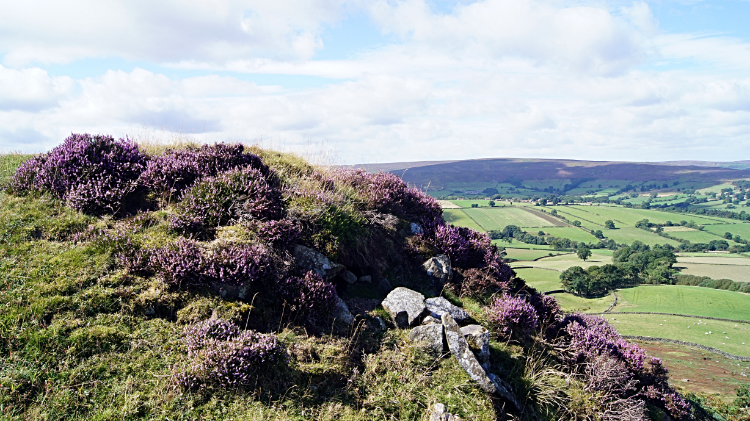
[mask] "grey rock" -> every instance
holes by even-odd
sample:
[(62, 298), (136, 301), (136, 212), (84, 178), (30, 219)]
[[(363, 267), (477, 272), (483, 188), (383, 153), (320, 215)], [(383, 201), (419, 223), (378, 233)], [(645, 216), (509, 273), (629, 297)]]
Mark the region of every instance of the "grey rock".
[(461, 417), (449, 413), (444, 405), (440, 403), (435, 403), (430, 409), (430, 416), (429, 421), (462, 421)]
[(352, 284), (356, 282), (358, 280), (357, 276), (353, 273), (347, 270), (343, 270), (340, 275), (348, 284)]
[(469, 318), (470, 316), (465, 310), (452, 304), (446, 299), (442, 297), (433, 297), (435, 298), (430, 298), (425, 301), (427, 309), (431, 312), (432, 317), (439, 318), (444, 314), (450, 314), (455, 321), (461, 322)]
[(440, 324), (442, 323), (441, 320), (435, 318), (430, 315), (428, 315), (422, 320), (422, 324), (424, 325), (433, 324), (437, 323)]
[(378, 291), (382, 294), (387, 294), (393, 290), (393, 288), (389, 281), (385, 278), (381, 278), (377, 283), (377, 287)]
[(381, 330), (387, 330), (387, 327), (384, 320), (381, 317), (377, 316), (375, 318), (377, 321)]
[(210, 284), (211, 288), (220, 295), (223, 299), (228, 300), (234, 300), (238, 299), (243, 300), (247, 299), (249, 294), (249, 286), (240, 286), (227, 283), (215, 282)]
[(333, 262), (321, 253), (313, 249), (300, 245), (295, 245), (293, 254), (297, 263), (302, 269), (307, 271), (311, 270), (315, 272), (319, 275), (330, 280), (346, 268), (342, 265)]
[(446, 339), (449, 349), (460, 365), (478, 385), (482, 389), (488, 393), (497, 393), (497, 388), (478, 361), (468, 344), (458, 325), (449, 314), (442, 315), (442, 322), (444, 329)]
[(442, 285), (446, 284), (452, 280), (453, 274), (450, 259), (447, 255), (439, 255), (434, 257), (433, 257), (423, 263), (423, 267), (429, 276), (433, 278), (434, 281)]
[(339, 297), (337, 297), (337, 301), (334, 308), (332, 312), (335, 319), (344, 323), (348, 325), (354, 323), (354, 318), (351, 313), (346, 303)]
[(488, 376), (492, 382), (496, 389), (496, 394), (507, 401), (514, 405), (517, 411), (521, 412), (523, 408), (516, 396), (512, 393), (509, 385), (503, 380), (494, 374), (489, 372)]
[(372, 282), (372, 278), (370, 275), (367, 275), (359, 277), (358, 281), (361, 282), (366, 283), (370, 283)]
[(424, 233), (424, 231), (421, 225), (417, 223), (413, 223), (413, 221), (410, 225), (411, 233), (414, 234), (420, 234)]
[(460, 330), (470, 347), (474, 352), (479, 362), (484, 366), (488, 364), (490, 359), (489, 342), (490, 332), (480, 325), (469, 325), (460, 328)]
[(424, 296), (418, 292), (402, 287), (398, 287), (389, 293), (381, 304), (391, 317), (396, 325), (400, 328), (405, 328), (413, 325), (419, 322), (426, 309), (424, 302)]
[(412, 329), (409, 334), (409, 339), (413, 342), (421, 342), (425, 344), (432, 354), (437, 355), (443, 354), (444, 350), (444, 341), (443, 328), (442, 324), (432, 324), (419, 326)]

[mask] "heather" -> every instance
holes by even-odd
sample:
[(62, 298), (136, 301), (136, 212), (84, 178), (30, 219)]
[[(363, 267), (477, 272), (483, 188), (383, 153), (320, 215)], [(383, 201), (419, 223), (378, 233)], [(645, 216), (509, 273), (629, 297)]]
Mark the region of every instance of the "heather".
[[(434, 401), (452, 406), (466, 419), (591, 419), (608, 404), (615, 411), (646, 409), (680, 416), (685, 403), (668, 386), (662, 367), (594, 321), (577, 329), (552, 298), (538, 293), (518, 278), (486, 235), (445, 224), (437, 202), (392, 175), (310, 165), (294, 155), (229, 144), (198, 146), (140, 154), (142, 166), (130, 173), (111, 171), (131, 186), (119, 200), (130, 207), (81, 207), (80, 203), (102, 203), (112, 197), (94, 187), (113, 182), (85, 175), (60, 180), (63, 195), (48, 187), (21, 189), (20, 185), (43, 186), (45, 163), (59, 155), (94, 166), (98, 162), (126, 162), (142, 150), (136, 145), (102, 136), (72, 135), (81, 149), (64, 146), (25, 162), (14, 175), (9, 190), (0, 191), (0, 347), (0, 415), (12, 419), (421, 419)], [(443, 296), (471, 313), (472, 320), (492, 328), (488, 364), (525, 404), (519, 411), (478, 388), (452, 358), (434, 358), (408, 339), (407, 329), (397, 329), (379, 303), (392, 288), (406, 286), (429, 297)], [(439, 286), (425, 273), (422, 263), (438, 254), (448, 256), (454, 268), (452, 282)], [(328, 272), (301, 267), (297, 245), (312, 249), (329, 259)], [(571, 383), (559, 400), (546, 401), (541, 397), (556, 393), (563, 377)], [(580, 355), (589, 334), (602, 351)], [(337, 317), (344, 302), (353, 317), (351, 325)], [(621, 372), (627, 375), (615, 383), (600, 380)]]

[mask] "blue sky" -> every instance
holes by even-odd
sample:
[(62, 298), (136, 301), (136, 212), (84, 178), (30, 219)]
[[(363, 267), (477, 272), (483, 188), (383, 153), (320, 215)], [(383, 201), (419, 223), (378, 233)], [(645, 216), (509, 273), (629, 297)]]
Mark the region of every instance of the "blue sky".
[(750, 159), (750, 25), (750, 0), (703, 1), (469, 0), (276, 0), (223, 0), (209, 3), (171, 0), (132, 1), (94, 0), (61, 1), (29, 0), (0, 5), (0, 151), (42, 152), (58, 144), (72, 132), (104, 133), (146, 141), (171, 141), (184, 137), (203, 142), (239, 141), (319, 156), (340, 163), (352, 163), (509, 157), (527, 157), (646, 161), (689, 159), (726, 161)]

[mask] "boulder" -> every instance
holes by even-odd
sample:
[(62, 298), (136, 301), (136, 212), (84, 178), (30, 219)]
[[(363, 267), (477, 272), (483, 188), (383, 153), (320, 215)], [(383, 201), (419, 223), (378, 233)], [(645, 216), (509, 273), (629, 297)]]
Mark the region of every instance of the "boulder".
[(452, 304), (446, 299), (442, 297), (433, 297), (435, 298), (430, 298), (425, 301), (426, 306), (432, 317), (440, 319), (443, 314), (450, 314), (453, 319), (458, 322), (461, 322), (469, 318), (470, 316), (465, 310)]
[(432, 324), (436, 324), (434, 323), (440, 324), (442, 323), (440, 319), (437, 319), (435, 318), (430, 315), (428, 315), (422, 320), (422, 324), (425, 325)]
[(417, 223), (412, 222), (411, 224), (410, 222), (410, 229), (412, 234), (422, 234), (425, 232), (424, 231), (421, 225)]
[(334, 308), (332, 312), (335, 319), (349, 325), (354, 322), (354, 318), (349, 309), (346, 303), (339, 297), (337, 297), (337, 301)]
[(420, 293), (403, 287), (399, 287), (391, 291), (381, 303), (382, 307), (388, 312), (396, 325), (400, 328), (405, 328), (417, 324), (421, 319), (426, 310), (424, 302), (424, 296)]
[(354, 284), (358, 280), (357, 276), (353, 273), (347, 270), (343, 270), (340, 274), (341, 278), (348, 284)]
[(487, 374), (495, 387), (497, 395), (504, 399), (512, 404), (518, 412), (521, 412), (523, 408), (522, 406), (516, 397), (511, 391), (510, 386), (503, 380), (491, 372)]
[(497, 388), (478, 361), (468, 344), (458, 325), (449, 314), (445, 314), (441, 317), (446, 339), (449, 349), (460, 365), (479, 386), (482, 389), (488, 393), (497, 393)]
[(376, 287), (377, 287), (378, 292), (382, 294), (387, 294), (393, 290), (393, 288), (389, 281), (385, 278), (381, 278), (378, 282)]
[(485, 367), (486, 367), (490, 360), (489, 341), (490, 334), (489, 331), (480, 325), (470, 325), (459, 328), (470, 347), (474, 352), (479, 362)]
[(444, 351), (444, 341), (443, 328), (442, 324), (430, 324), (428, 325), (424, 325), (413, 328), (409, 334), (409, 339), (413, 342), (423, 342), (431, 352), (433, 354), (437, 356), (442, 355)]
[(312, 270), (322, 277), (330, 280), (346, 268), (342, 265), (333, 262), (320, 252), (302, 245), (295, 245), (293, 254), (297, 263), (303, 270), (308, 271)]
[(448, 413), (447, 409), (444, 404), (439, 403), (435, 403), (430, 409), (430, 416), (429, 421), (463, 421), (459, 416)]
[(450, 259), (447, 255), (439, 255), (434, 257), (433, 257), (423, 263), (423, 267), (429, 276), (433, 278), (433, 280), (441, 285), (443, 285), (451, 281), (453, 276)]
[(372, 276), (370, 275), (367, 275), (359, 277), (358, 281), (360, 282), (367, 283), (371, 283), (372, 281)]

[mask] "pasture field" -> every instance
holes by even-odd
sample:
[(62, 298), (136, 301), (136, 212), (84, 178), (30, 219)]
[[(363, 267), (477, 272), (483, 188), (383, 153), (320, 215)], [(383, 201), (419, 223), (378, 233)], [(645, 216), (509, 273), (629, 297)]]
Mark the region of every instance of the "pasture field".
[(519, 261), (532, 261), (540, 258), (549, 256), (550, 254), (554, 255), (558, 255), (563, 252), (552, 252), (544, 250), (516, 249), (518, 248), (507, 248), (505, 249), (507, 257)]
[(563, 311), (567, 313), (577, 312), (590, 313), (597, 313), (605, 311), (610, 306), (614, 300), (611, 294), (600, 298), (589, 299), (581, 297), (568, 293), (558, 293), (551, 295), (556, 298)]
[(655, 315), (643, 315), (616, 313), (603, 315), (617, 330), (620, 334), (657, 337), (692, 342), (716, 348), (735, 355), (750, 356), (750, 324), (729, 322), (713, 320), (702, 320), (688, 317)]
[(596, 265), (602, 265), (611, 263), (611, 256), (593, 254), (588, 260), (584, 261), (577, 257), (576, 253), (570, 253), (557, 256), (544, 258), (536, 261), (528, 262), (518, 262), (511, 264), (518, 266), (530, 266), (540, 268), (552, 269), (561, 272), (573, 266), (579, 266), (585, 268)]
[[(462, 208), (471, 208), (472, 204), (476, 204), (481, 207), (489, 207), (489, 200), (479, 199), (475, 200), (451, 200), (452, 203)], [(499, 204), (499, 201), (495, 202)]]
[(480, 232), (486, 231), (478, 225), (470, 218), (466, 215), (462, 209), (443, 209), (443, 215), (444, 219), (450, 224), (466, 227), (476, 230)]
[(681, 243), (658, 235), (652, 232), (633, 227), (624, 227), (613, 230), (602, 230), (607, 239), (611, 239), (620, 244), (631, 244), (637, 240), (652, 246), (656, 244), (669, 244), (676, 247)]
[(442, 209), (460, 209), (461, 207), (448, 200), (437, 200), (437, 201), (440, 205)]
[(556, 237), (570, 239), (570, 240), (588, 243), (597, 243), (600, 241), (598, 239), (589, 233), (579, 228), (573, 227), (545, 227), (540, 229), (541, 230)]
[(681, 252), (677, 253), (678, 257), (680, 256), (687, 257), (693, 257), (716, 258), (748, 258), (749, 256), (745, 254), (741, 253), (715, 253), (693, 252)]
[(519, 277), (523, 278), (527, 283), (530, 286), (537, 289), (538, 291), (543, 292), (562, 289), (559, 278), (560, 272), (552, 270), (533, 268), (521, 268), (517, 269), (514, 269)]
[(509, 242), (502, 240), (498, 239), (496, 240), (492, 240), (492, 244), (496, 245), (500, 248), (510, 247), (518, 249), (546, 250), (550, 252), (554, 250), (548, 245), (540, 245), (528, 244), (516, 241)]
[[(659, 223), (665, 223), (669, 221), (676, 223), (683, 220), (688, 221), (692, 220), (697, 224), (705, 225), (710, 224), (735, 223), (734, 220), (716, 217), (708, 217), (690, 214), (681, 214), (645, 209), (637, 209), (609, 206), (569, 206), (572, 208), (578, 208), (601, 216), (615, 221), (616, 226), (623, 226), (622, 224), (629, 226), (634, 226), (639, 221), (643, 219), (649, 219), (650, 222)], [(621, 224), (617, 224), (618, 220)]]
[(707, 276), (714, 279), (729, 279), (738, 282), (750, 282), (750, 269), (745, 265), (717, 264), (712, 264), (685, 262), (680, 262), (678, 259), (678, 263), (673, 266), (680, 269), (680, 273), (690, 275), (703, 276)]
[(683, 314), (742, 320), (750, 321), (750, 295), (736, 292), (691, 286), (679, 285), (642, 285), (637, 287), (620, 289), (616, 293), (620, 299), (617, 306), (612, 310), (619, 312), (657, 312)]
[(721, 254), (715, 253), (693, 253), (697, 256), (677, 256), (678, 263), (692, 263), (716, 265), (731, 265), (750, 266), (750, 259), (743, 258), (737, 254), (725, 253)]
[(699, 193), (704, 195), (711, 192), (720, 193), (722, 189), (729, 188), (733, 189), (735, 186), (731, 184), (718, 184), (720, 185), (716, 185), (698, 190)]
[(28, 159), (32, 157), (32, 155), (15, 153), (0, 153), (0, 186), (1, 186), (8, 182), (19, 166)]
[(587, 221), (592, 229), (599, 229), (603, 228), (605, 221), (611, 219), (577, 207), (571, 206), (554, 206), (553, 208), (560, 213), (564, 213), (566, 217), (571, 221), (577, 219), (581, 221), (585, 227)]
[[(678, 227), (664, 227), (664, 231), (670, 235), (679, 238), (687, 240), (693, 243), (708, 243), (713, 240), (720, 240), (725, 239), (722, 237), (710, 232), (706, 232), (680, 226)], [(731, 240), (726, 240), (730, 246), (738, 244)]]
[(711, 233), (718, 235), (722, 237), (726, 232), (730, 232), (733, 235), (739, 235), (745, 239), (750, 239), (750, 223), (736, 223), (734, 224), (723, 224), (709, 225), (705, 226), (704, 230)]
[(553, 224), (532, 213), (517, 207), (504, 207), (502, 208), (467, 208), (462, 211), (487, 231), (492, 230), (501, 230), (508, 225), (516, 225), (520, 227), (545, 227)]

